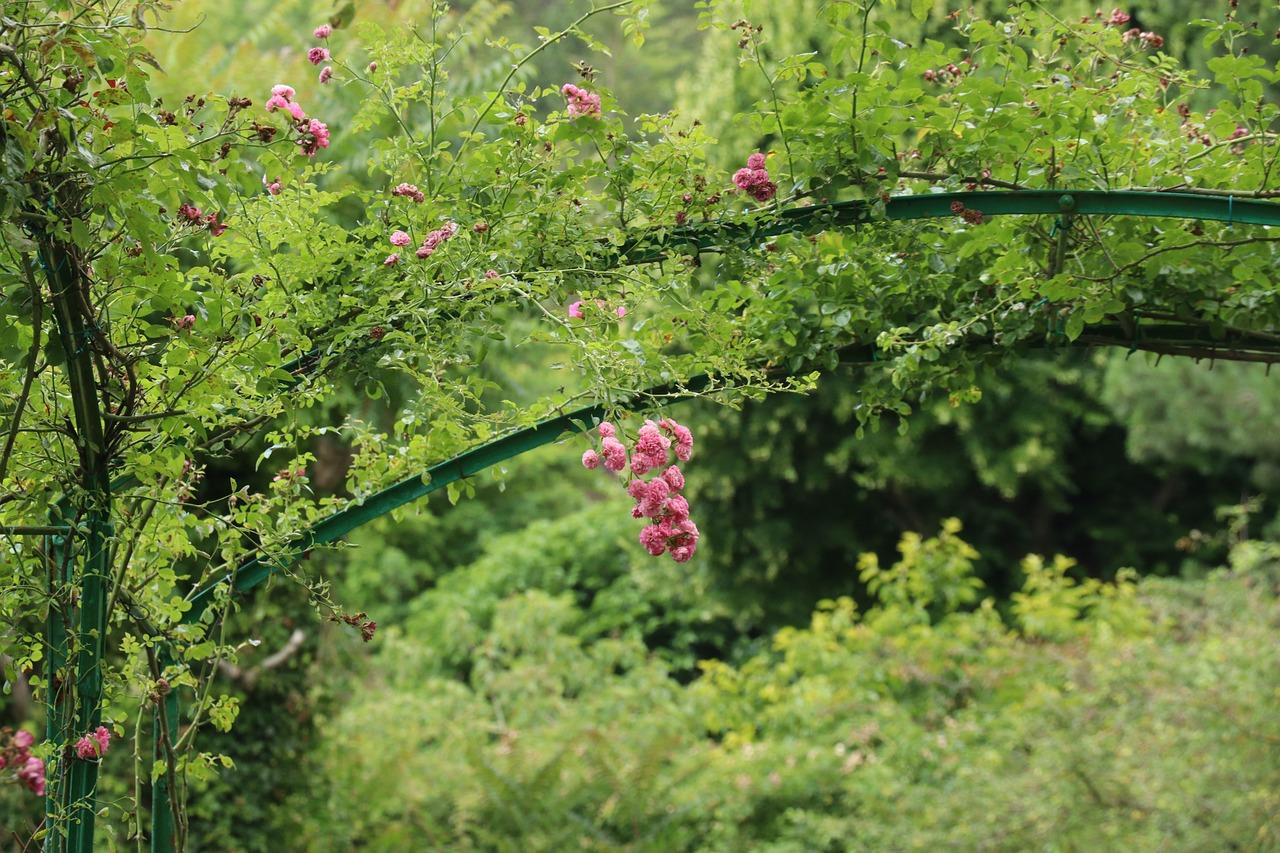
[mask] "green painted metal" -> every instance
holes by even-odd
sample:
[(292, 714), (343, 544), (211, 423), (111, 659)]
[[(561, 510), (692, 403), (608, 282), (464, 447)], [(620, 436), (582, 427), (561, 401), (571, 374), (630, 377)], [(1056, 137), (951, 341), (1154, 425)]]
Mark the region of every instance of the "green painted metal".
[[(41, 262), (48, 276), (57, 331), (66, 359), (65, 369), (71, 396), (80, 463), (80, 492), (73, 501), (84, 531), (78, 547), (68, 542), (67, 582), (75, 577), (73, 566), (79, 565), (78, 628), (75, 638), (75, 708), (72, 734), (92, 731), (101, 721), (102, 676), (101, 669), (105, 642), (107, 585), (109, 581), (109, 541), (111, 534), (111, 492), (104, 425), (89, 344), (91, 333), (80, 310), (77, 274), (72, 267), (69, 248), (41, 234), (38, 239)], [(93, 847), (98, 762), (72, 759), (68, 750), (58, 757), (54, 786), (47, 796), (58, 795), (58, 808), (64, 812), (65, 825), (51, 829), (46, 838), (45, 850), (91, 851)], [(68, 701), (60, 694), (55, 717), (61, 726), (66, 717)], [(58, 583), (54, 603), (63, 602), (67, 583)]]
[(1280, 204), (1252, 199), (1169, 192), (1086, 190), (1021, 190), (996, 192), (944, 192), (892, 197), (888, 202), (846, 201), (762, 212), (738, 219), (653, 231), (624, 244), (618, 253), (622, 262), (631, 264), (652, 262), (679, 250), (710, 251), (749, 239), (762, 239), (789, 233), (811, 233), (842, 227), (869, 224), (882, 220), (899, 221), (953, 217), (952, 203), (959, 202), (988, 216), (1073, 214), (1082, 215), (1154, 217), (1219, 221), (1246, 224), (1280, 226)]
[[(64, 694), (69, 684), (66, 678), (67, 640), (65, 616), (63, 608), (66, 597), (63, 593), (70, 579), (66, 575), (69, 562), (66, 550), (69, 545), (65, 536), (47, 536), (44, 541), (46, 558), (46, 587), (48, 595), (45, 635), (45, 675), (46, 741), (53, 743), (67, 743), (70, 739), (70, 699)], [(60, 800), (53, 795), (66, 783), (62, 779), (65, 763), (60, 756), (46, 766), (47, 795), (45, 799), (45, 822), (48, 830), (44, 844), (45, 850), (60, 850), (65, 844), (65, 831), (58, 818)]]
[[(167, 766), (165, 770), (152, 784), (151, 825), (151, 849), (156, 850), (174, 850), (181, 846), (175, 843), (176, 832), (175, 811), (173, 805), (173, 782)], [(170, 689), (156, 706), (153, 712), (153, 761), (167, 763), (168, 747), (176, 742), (178, 735), (178, 718), (180, 711), (176, 690)], [(162, 647), (158, 654), (158, 661), (162, 674), (172, 663), (172, 651), (167, 647)]]

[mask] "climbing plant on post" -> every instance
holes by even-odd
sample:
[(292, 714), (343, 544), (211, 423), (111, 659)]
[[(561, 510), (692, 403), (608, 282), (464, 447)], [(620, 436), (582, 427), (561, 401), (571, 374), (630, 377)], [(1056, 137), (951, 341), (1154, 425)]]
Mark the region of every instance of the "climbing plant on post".
[[(972, 400), (974, 366), (1048, 345), (1114, 345), (1176, 355), (1277, 361), (1275, 292), (1277, 107), (1259, 96), (1278, 75), (1243, 49), (1256, 34), (1234, 19), (1204, 25), (1222, 38), (1207, 82), (1160, 53), (1159, 34), (1133, 33), (1112, 15), (1067, 22), (1029, 5), (994, 21), (960, 13), (947, 19), (952, 44), (894, 38), (893, 31), (931, 26), (929, 4), (829, 3), (832, 55), (775, 55), (771, 35), (734, 3), (707, 4), (708, 37), (729, 40), (768, 92), (744, 127), (760, 144), (725, 157), (692, 116), (627, 116), (595, 71), (545, 65), (552, 44), (595, 43), (602, 20), (642, 41), (646, 3), (582, 4), (576, 20), (525, 45), (483, 39), (470, 16), (433, 2), (427, 14), (360, 22), (344, 13), (298, 32), (293, 72), (238, 92), (157, 96), (165, 72), (151, 52), (161, 5), (135, 4), (127, 17), (94, 3), (9, 3), (0, 24), (0, 228), (0, 398), (5, 416), (0, 471), (2, 637), (15, 668), (46, 702), (45, 738), (29, 745), (14, 780), (46, 793), (42, 837), (49, 849), (89, 849), (96, 828), (168, 849), (184, 847), (188, 780), (226, 769), (220, 757), (200, 749), (202, 731), (233, 727), (237, 704), (218, 687), (217, 666), (240, 652), (225, 620), (241, 594), (275, 575), (305, 585), (319, 613), (372, 635), (375, 622), (300, 568), (299, 558), (381, 513), (442, 487), (458, 498), (490, 463), (567, 435), (624, 476), (664, 476), (634, 489), (646, 549), (697, 559), (666, 451), (689, 445), (656, 410), (669, 401), (699, 395), (730, 403), (769, 392), (802, 390), (843, 358), (869, 363), (859, 394), (863, 419), (906, 413), (922, 393)], [(495, 387), (483, 368), (490, 341), (511, 339), (563, 382), (544, 398)], [(398, 393), (384, 423), (349, 412), (335, 427), (311, 416), (345, 385), (377, 391), (394, 383)], [(355, 456), (341, 492), (317, 497), (310, 482), (311, 442), (321, 431), (337, 436)], [(200, 484), (210, 462), (251, 452), (265, 475), (214, 492)], [(1185, 94), (1208, 84), (1225, 93), (1212, 115), (1192, 111)], [(495, 56), (478, 71), (463, 59), (482, 50)], [(585, 434), (607, 417), (615, 434)], [(116, 786), (102, 818), (101, 786)]]

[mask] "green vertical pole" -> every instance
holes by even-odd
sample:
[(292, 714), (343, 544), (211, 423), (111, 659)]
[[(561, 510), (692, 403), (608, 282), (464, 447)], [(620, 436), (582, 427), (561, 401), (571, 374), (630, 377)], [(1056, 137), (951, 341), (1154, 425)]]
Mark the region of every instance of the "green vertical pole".
[[(166, 763), (165, 771), (152, 783), (151, 822), (151, 850), (157, 853), (172, 853), (175, 849), (175, 818), (170, 800), (174, 782), (167, 766), (167, 751), (176, 741), (178, 730), (179, 703), (176, 688), (171, 688), (156, 705), (154, 717), (153, 761)], [(158, 656), (161, 673), (172, 663), (172, 654), (169, 646), (162, 646)]]
[[(73, 249), (39, 233), (40, 256), (49, 280), (56, 325), (66, 360), (65, 366), (72, 402), (80, 462), (79, 479), (80, 493), (73, 496), (85, 529), (80, 548), (71, 550), (79, 565), (79, 620), (74, 640), (76, 703), (75, 723), (68, 737), (60, 741), (59, 777), (67, 780), (59, 796), (64, 827), (49, 827), (56, 843), (65, 835), (65, 849), (77, 853), (89, 853), (93, 848), (98, 762), (73, 759), (65, 748), (72, 737), (94, 730), (101, 722), (102, 662), (105, 642), (111, 500), (105, 431), (89, 342), (91, 337), (81, 310), (79, 273), (72, 267)], [(62, 761), (69, 762), (69, 773), (61, 772)]]
[[(49, 599), (46, 620), (45, 664), (46, 742), (63, 745), (69, 739), (69, 699), (65, 668), (67, 653), (67, 637), (63, 609), (66, 605), (66, 567), (68, 563), (68, 536), (45, 536), (46, 574)], [(45, 828), (44, 850), (52, 853), (66, 849), (64, 828), (59, 822), (59, 794), (63, 787), (60, 776), (66, 764), (59, 754), (52, 759), (46, 769)], [(53, 523), (64, 523), (64, 519), (57, 517)]]

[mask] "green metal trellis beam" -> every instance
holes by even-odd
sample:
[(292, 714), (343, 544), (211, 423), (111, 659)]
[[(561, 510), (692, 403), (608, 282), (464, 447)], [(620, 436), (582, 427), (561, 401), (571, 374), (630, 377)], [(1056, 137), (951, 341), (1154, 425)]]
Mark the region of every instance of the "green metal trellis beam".
[[(1186, 192), (1028, 190), (1005, 192), (943, 192), (895, 197), (886, 202), (851, 201), (767, 211), (715, 223), (649, 231), (600, 256), (601, 261), (630, 265), (653, 262), (673, 254), (717, 250), (736, 243), (791, 233), (808, 233), (880, 221), (952, 217), (954, 202), (987, 215), (1077, 215), (1167, 217), (1280, 227), (1280, 205), (1244, 197), (1204, 195)], [(58, 316), (81, 441), (82, 485), (91, 497), (79, 527), (56, 550), (81, 561), (80, 628), (75, 680), (79, 702), (75, 731), (97, 724), (100, 713), (100, 676), (104, 625), (105, 541), (109, 538), (111, 493), (137, 484), (126, 480), (107, 483), (101, 419), (85, 339), (84, 319), (76, 309), (68, 283), (72, 272), (55, 252), (47, 266)], [(199, 618), (220, 587), (229, 584), (232, 592), (248, 591), (312, 547), (336, 541), (358, 527), (412, 501), (506, 459), (551, 442), (568, 430), (593, 426), (604, 411), (598, 406), (588, 406), (493, 441), (431, 467), (422, 476), (409, 478), (317, 524), (289, 546), (286, 556), (252, 558), (218, 583), (203, 588), (193, 595), (187, 621)], [(61, 825), (51, 810), (47, 849), (89, 850), (92, 846), (96, 762), (71, 761), (65, 799)], [(160, 805), (167, 797), (168, 774), (162, 774), (153, 787), (152, 849), (172, 850), (174, 842), (171, 810)], [(1167, 350), (1175, 353), (1222, 344), (1201, 339), (1193, 327), (1161, 326)], [(177, 734), (177, 698), (172, 690), (158, 709), (157, 740)], [(1125, 335), (1090, 327), (1088, 344), (1135, 345)], [(1242, 339), (1241, 350), (1275, 354), (1275, 341)], [(318, 360), (303, 357), (298, 372), (305, 375)], [(71, 536), (82, 535), (83, 547), (75, 549)], [(58, 726), (57, 739), (65, 742), (67, 728)], [(50, 621), (50, 642), (59, 626)], [(51, 647), (50, 662), (61, 659)], [(50, 714), (63, 713), (51, 705)]]

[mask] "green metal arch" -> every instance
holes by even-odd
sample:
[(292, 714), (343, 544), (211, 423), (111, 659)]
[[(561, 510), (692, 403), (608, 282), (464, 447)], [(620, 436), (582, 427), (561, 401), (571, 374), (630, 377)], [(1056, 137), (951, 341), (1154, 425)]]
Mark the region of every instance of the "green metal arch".
[[(710, 251), (742, 238), (761, 238), (796, 232), (806, 233), (875, 222), (880, 217), (894, 221), (955, 217), (952, 205), (957, 202), (990, 216), (1061, 214), (1182, 218), (1280, 227), (1280, 204), (1246, 198), (1171, 192), (1085, 190), (1081, 191), (1029, 190), (1000, 192), (944, 192), (892, 197), (879, 212), (877, 203), (859, 200), (784, 209), (781, 213), (648, 233), (624, 245), (618, 254), (620, 262), (630, 265), (652, 262), (681, 250)], [(332, 515), (303, 534), (293, 548), (291, 562), (313, 547), (335, 542), (355, 529), (454, 482), (550, 442), (574, 428), (590, 428), (599, 422), (604, 407), (587, 406), (481, 445), (382, 490), (360, 504)], [(253, 588), (284, 567), (280, 562), (253, 556), (227, 576), (204, 587), (193, 596), (184, 622), (198, 618), (219, 587), (228, 583), (239, 593)], [(706, 386), (706, 377), (699, 377), (681, 389), (692, 395)], [(646, 394), (670, 393), (672, 388), (652, 389)], [(1112, 341), (1122, 346), (1123, 338)]]

